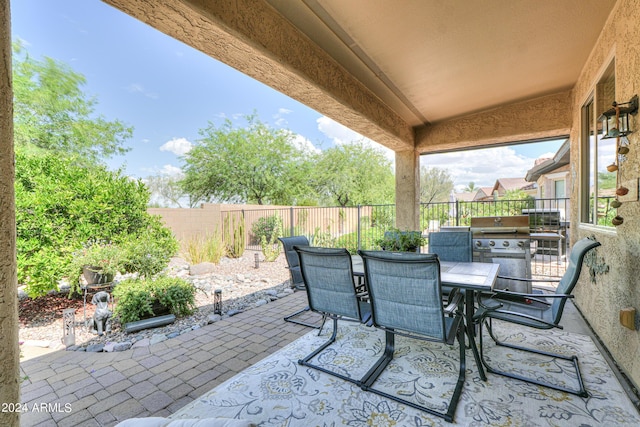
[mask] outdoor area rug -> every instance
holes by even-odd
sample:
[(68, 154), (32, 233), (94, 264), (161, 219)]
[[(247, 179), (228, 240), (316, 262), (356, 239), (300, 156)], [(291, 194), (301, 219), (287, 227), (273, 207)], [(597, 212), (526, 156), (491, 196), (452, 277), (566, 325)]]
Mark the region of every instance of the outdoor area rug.
[[(331, 333), (331, 325), (325, 327), (320, 337), (315, 330), (235, 376), (173, 414), (171, 419), (223, 417), (250, 420), (261, 426), (430, 426), (451, 425), (442, 419), (360, 389), (357, 385), (307, 367), (300, 366), (297, 362), (325, 341)], [(560, 353), (577, 354), (586, 388), (590, 396), (584, 398), (492, 374), (485, 383), (479, 377), (471, 351), (467, 349), (466, 382), (454, 418), (454, 424), (469, 426), (640, 426), (640, 416), (589, 336), (558, 331), (538, 331), (494, 321), (494, 328), (502, 338)], [(458, 347), (397, 336), (394, 359), (373, 386), (440, 410), (444, 409), (453, 391), (458, 369)], [(355, 378), (361, 378), (384, 350), (384, 332), (355, 323), (340, 322), (337, 341), (311, 362)], [(575, 387), (577, 383), (571, 365), (564, 361), (491, 346), (487, 336), (486, 354), (497, 367), (545, 377), (549, 380)]]

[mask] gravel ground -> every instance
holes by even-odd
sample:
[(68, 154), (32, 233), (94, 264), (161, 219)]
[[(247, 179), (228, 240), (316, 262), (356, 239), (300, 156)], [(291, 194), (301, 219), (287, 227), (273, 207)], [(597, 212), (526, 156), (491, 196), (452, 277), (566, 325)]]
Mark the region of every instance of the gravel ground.
[[(259, 253), (259, 268), (255, 268), (255, 251), (246, 251), (242, 258), (236, 259), (223, 258), (219, 264), (214, 266), (211, 273), (194, 276), (190, 274), (190, 266), (180, 258), (172, 259), (167, 274), (184, 278), (194, 284), (198, 290), (196, 294), (197, 311), (193, 315), (178, 319), (175, 323), (164, 328), (157, 328), (134, 334), (125, 334), (117, 320), (112, 322), (112, 332), (99, 337), (83, 326), (83, 299), (72, 301), (61, 295), (49, 298), (50, 306), (46, 307), (46, 300), (37, 303), (37, 312), (30, 316), (22, 308), (28, 304), (34, 304), (38, 300), (21, 301), (21, 321), (18, 338), (27, 345), (55, 348), (61, 348), (63, 332), (62, 313), (63, 308), (75, 308), (75, 345), (84, 346), (112, 341), (136, 341), (155, 333), (169, 333), (173, 331), (182, 331), (188, 328), (201, 326), (210, 322), (209, 316), (213, 313), (213, 296), (215, 289), (222, 289), (223, 315), (248, 309), (262, 301), (266, 303), (277, 298), (276, 294), (283, 296), (290, 292), (289, 277), (284, 254), (281, 254), (275, 262), (264, 262), (263, 254)], [(91, 320), (95, 307), (90, 303), (92, 294), (87, 297), (86, 312), (87, 319)]]

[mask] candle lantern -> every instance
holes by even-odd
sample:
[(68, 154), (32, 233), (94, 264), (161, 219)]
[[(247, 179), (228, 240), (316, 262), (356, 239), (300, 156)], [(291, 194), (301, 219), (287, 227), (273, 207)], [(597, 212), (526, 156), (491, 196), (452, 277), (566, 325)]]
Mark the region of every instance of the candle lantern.
[(217, 288), (214, 292), (214, 314), (222, 315), (222, 290)]

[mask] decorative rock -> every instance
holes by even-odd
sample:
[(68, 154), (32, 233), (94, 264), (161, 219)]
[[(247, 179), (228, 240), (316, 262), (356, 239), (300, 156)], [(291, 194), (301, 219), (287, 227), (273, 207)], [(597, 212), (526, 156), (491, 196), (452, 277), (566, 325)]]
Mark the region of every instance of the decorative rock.
[(113, 350), (117, 352), (124, 351), (125, 351), (131, 348), (132, 347), (132, 343), (128, 341), (124, 341), (126, 342), (117, 343), (114, 347)]
[(80, 347), (76, 345), (73, 345), (68, 347), (67, 346), (66, 351), (76, 351), (80, 349)]
[(202, 327), (198, 324), (199, 325), (194, 325), (190, 328), (193, 330), (201, 329), (199, 328)]
[(174, 332), (166, 335), (168, 339), (174, 338), (180, 335), (180, 333), (178, 332)]
[(190, 275), (194, 276), (199, 275), (210, 274), (214, 272), (216, 267), (216, 264), (209, 262), (204, 262), (202, 263), (190, 266), (190, 270), (189, 271)]
[(227, 313), (228, 316), (231, 317), (240, 313), (241, 312), (240, 310), (232, 309), (233, 310), (229, 310)]
[(112, 342), (106, 342), (103, 348), (104, 353), (105, 352), (113, 352), (115, 347), (116, 343)]
[(277, 291), (276, 291), (272, 289), (269, 289), (265, 291), (265, 294), (271, 296), (277, 296)]
[(214, 315), (209, 315), (207, 319), (209, 324), (212, 323), (219, 321), (221, 318), (221, 316), (217, 314), (212, 314)]
[(149, 344), (151, 345), (159, 343), (163, 341), (167, 340), (167, 336), (163, 334), (153, 334), (150, 339)]
[(264, 299), (259, 299), (261, 300), (256, 301), (255, 306), (258, 307), (265, 305), (269, 302), (268, 301)]
[(101, 343), (97, 344), (92, 344), (86, 347), (86, 351), (89, 352), (102, 352), (105, 346), (105, 344)]

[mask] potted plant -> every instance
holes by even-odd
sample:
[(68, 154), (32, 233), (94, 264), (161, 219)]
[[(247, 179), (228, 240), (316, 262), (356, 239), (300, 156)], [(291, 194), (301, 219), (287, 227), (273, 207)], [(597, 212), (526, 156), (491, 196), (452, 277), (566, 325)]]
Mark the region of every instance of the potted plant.
[(420, 247), (425, 244), (425, 238), (422, 237), (421, 232), (417, 231), (402, 231), (396, 228), (394, 228), (385, 232), (383, 237), (377, 240), (376, 242), (383, 250), (407, 252), (418, 252)]
[(110, 283), (113, 279), (115, 275), (123, 270), (123, 250), (115, 244), (109, 243), (94, 242), (86, 246), (74, 255), (73, 269), (76, 271), (82, 270), (82, 274), (89, 285)]

